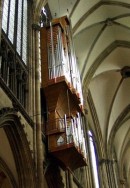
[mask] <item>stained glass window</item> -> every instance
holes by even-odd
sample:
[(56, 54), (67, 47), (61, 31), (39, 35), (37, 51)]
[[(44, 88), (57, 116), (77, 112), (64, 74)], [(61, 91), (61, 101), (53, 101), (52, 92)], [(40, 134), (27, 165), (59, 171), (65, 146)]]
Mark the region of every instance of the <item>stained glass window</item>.
[(9, 0), (4, 0), (3, 13), (2, 23), (2, 27), (5, 32), (6, 34), (7, 32), (7, 26), (8, 16), (8, 12)]
[(94, 180), (95, 188), (99, 188), (100, 187), (99, 184), (98, 174), (97, 167), (97, 157), (95, 151), (96, 148), (95, 147), (92, 133), (90, 132), (92, 131), (88, 131), (89, 143), (90, 149), (90, 153), (92, 165), (92, 169)]
[(3, 12), (2, 27), (3, 30), (12, 44), (15, 46), (16, 46), (16, 50), (21, 57), (25, 64), (26, 62), (27, 64), (27, 0), (4, 0)]

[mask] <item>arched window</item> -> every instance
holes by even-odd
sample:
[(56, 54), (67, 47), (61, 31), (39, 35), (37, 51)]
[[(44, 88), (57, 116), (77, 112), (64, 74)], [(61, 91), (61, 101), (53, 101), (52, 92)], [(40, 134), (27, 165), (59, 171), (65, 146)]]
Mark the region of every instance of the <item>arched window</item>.
[(10, 41), (13, 45), (16, 50), (21, 57), (24, 62), (25, 63), (26, 63), (27, 57), (27, 0), (4, 0), (3, 12), (2, 23), (2, 28), (5, 33)]
[(89, 144), (90, 148), (90, 152), (92, 167), (92, 171), (94, 183), (94, 187), (97, 188), (101, 187), (99, 185), (98, 171), (97, 168), (97, 158), (95, 150), (96, 152), (96, 150), (93, 138), (92, 132), (90, 131), (88, 131)]

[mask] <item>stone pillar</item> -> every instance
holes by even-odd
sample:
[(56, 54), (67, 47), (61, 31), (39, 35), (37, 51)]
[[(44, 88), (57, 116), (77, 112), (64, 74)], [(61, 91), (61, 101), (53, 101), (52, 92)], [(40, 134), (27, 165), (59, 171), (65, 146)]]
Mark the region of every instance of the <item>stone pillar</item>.
[(88, 168), (86, 169), (87, 171), (86, 175), (87, 177), (87, 188), (93, 188), (93, 179), (91, 171), (90, 167), (91, 168), (89, 161), (88, 163)]
[(32, 30), (33, 16), (32, 14), (33, 10), (32, 12), (31, 2), (28, 2), (28, 6), (30, 7), (28, 10), (28, 17), (29, 21), (28, 24), (28, 28), (33, 32), (29, 32), (28, 35), (28, 45), (27, 43), (28, 51), (28, 68), (29, 72), (28, 77), (28, 91), (27, 95), (28, 93), (27, 99), (26, 108), (29, 115), (34, 121), (35, 123), (35, 115), (34, 117), (35, 113), (34, 109), (35, 103), (34, 104), (35, 94), (35, 30)]
[[(33, 121), (34, 121), (33, 134), (33, 147), (34, 157), (35, 173), (37, 178), (37, 153), (36, 138), (36, 115), (35, 100), (36, 96), (35, 95), (36, 91), (35, 87), (36, 85), (35, 81), (36, 83), (35, 76), (35, 30), (33, 30), (32, 33), (33, 37), (32, 35), (32, 44), (33, 48), (32, 59), (31, 67), (32, 69), (30, 73), (31, 73), (30, 84), (32, 84), (30, 89), (32, 89), (29, 91), (32, 91), (32, 105), (28, 107), (30, 108), (31, 106), (32, 108), (31, 113)], [(31, 81), (32, 79), (32, 83)], [(31, 101), (31, 98), (30, 99)]]
[(68, 174), (69, 184), (69, 188), (73, 188), (73, 182), (74, 184), (73, 180), (73, 176), (69, 171)]
[(36, 106), (35, 102), (36, 96), (35, 97), (36, 90), (35, 88), (36, 84), (35, 73), (36, 49), (36, 32), (38, 32), (34, 27), (33, 29), (32, 24), (34, 20), (34, 17), (32, 13), (33, 11), (31, 4), (31, 2), (27, 2), (29, 3), (28, 17), (30, 20), (28, 24), (28, 26), (32, 32), (28, 34), (28, 67), (29, 71), (28, 80), (28, 91), (27, 102), (28, 100), (27, 107), (27, 111), (29, 115), (33, 120), (34, 121), (33, 134), (33, 151), (34, 165), (35, 177), (37, 177), (37, 154), (36, 137), (36, 110), (35, 106)]
[(43, 147), (42, 136), (41, 119), (41, 107), (40, 90), (40, 85), (39, 68), (39, 47), (38, 32), (39, 32), (37, 27), (34, 27), (35, 35), (35, 101), (36, 117), (36, 141), (37, 157), (37, 186), (38, 188), (42, 188), (44, 187), (43, 176)]
[(83, 182), (82, 184), (84, 187), (85, 188), (91, 187), (89, 185), (89, 179), (86, 177), (88, 176), (86, 168), (87, 168), (86, 165), (83, 169)]
[(100, 175), (101, 183), (103, 188), (118, 188), (117, 177), (116, 173), (115, 172), (115, 165), (114, 167), (115, 161), (107, 159), (102, 159), (100, 162)]
[(63, 185), (64, 183), (64, 188), (67, 188), (66, 182), (67, 184), (66, 179), (66, 171), (64, 171), (64, 170), (60, 168), (60, 172), (62, 179)]
[(111, 178), (112, 182), (112, 186), (116, 188), (118, 188), (117, 178), (117, 174), (115, 172), (115, 161), (114, 160), (110, 160), (109, 165)]
[(115, 179), (113, 168), (113, 160), (108, 160), (110, 159), (106, 160), (108, 170), (109, 178), (109, 186), (111, 186), (111, 188), (115, 187), (116, 188)]
[(65, 171), (66, 183), (66, 188), (69, 188), (69, 183), (68, 172), (69, 174), (68, 170)]
[(115, 182), (115, 187), (118, 188), (119, 186), (119, 172), (117, 170), (117, 161), (115, 160), (113, 160), (113, 171)]
[(100, 161), (99, 169), (100, 175), (100, 179), (101, 187), (104, 188), (110, 188), (109, 184), (108, 175), (108, 171), (106, 161), (107, 160), (103, 159), (101, 160)]

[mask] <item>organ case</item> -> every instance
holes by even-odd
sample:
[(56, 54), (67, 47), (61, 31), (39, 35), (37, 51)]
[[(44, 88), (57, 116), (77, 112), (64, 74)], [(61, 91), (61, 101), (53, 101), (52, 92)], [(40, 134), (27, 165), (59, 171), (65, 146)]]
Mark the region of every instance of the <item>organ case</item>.
[(41, 72), (42, 82), (41, 84), (45, 94), (47, 103), (48, 111), (48, 118), (46, 124), (46, 134), (48, 138), (48, 150), (50, 154), (56, 157), (63, 168), (69, 168), (72, 170), (86, 165), (86, 142), (83, 129), (84, 125), (83, 118), (84, 120), (83, 105), (83, 101), (80, 77), (78, 69), (75, 55), (73, 45), (70, 22), (66, 16), (60, 18), (54, 19), (48, 26), (41, 28), (40, 32), (41, 50)]

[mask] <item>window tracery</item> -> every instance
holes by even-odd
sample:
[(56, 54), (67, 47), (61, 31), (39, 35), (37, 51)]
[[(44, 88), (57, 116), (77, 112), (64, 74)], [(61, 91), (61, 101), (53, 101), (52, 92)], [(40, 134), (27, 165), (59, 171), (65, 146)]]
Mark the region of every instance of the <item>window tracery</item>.
[(14, 47), (24, 63), (27, 64), (27, 0), (23, 0), (19, 1), (15, 0), (4, 0), (3, 12), (2, 27), (3, 30), (5, 34), (8, 38)]

